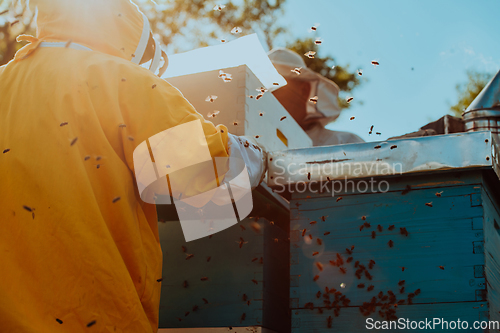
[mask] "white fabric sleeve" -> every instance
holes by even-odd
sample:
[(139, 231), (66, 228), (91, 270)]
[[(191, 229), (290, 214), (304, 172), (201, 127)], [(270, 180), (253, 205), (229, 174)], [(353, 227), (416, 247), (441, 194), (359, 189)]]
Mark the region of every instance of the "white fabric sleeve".
[[(267, 154), (262, 148), (254, 144), (248, 139), (244, 137), (239, 137), (229, 133), (228, 136), (229, 153), (230, 157), (239, 158), (243, 160), (248, 171), (251, 187), (253, 189), (259, 185), (263, 179), (266, 171)], [(229, 158), (229, 170), (226, 174), (229, 180), (235, 178), (240, 171), (235, 167), (235, 160)]]

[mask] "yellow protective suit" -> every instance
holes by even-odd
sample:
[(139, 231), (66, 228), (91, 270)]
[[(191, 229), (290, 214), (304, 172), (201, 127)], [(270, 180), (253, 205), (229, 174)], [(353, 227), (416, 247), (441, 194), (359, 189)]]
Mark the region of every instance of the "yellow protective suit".
[[(162, 266), (162, 253), (160, 249), (155, 206), (140, 201), (135, 181), (132, 156), (136, 146), (151, 136), (181, 123), (200, 119), (212, 156), (228, 157), (227, 130), (203, 119), (173, 86), (131, 61), (142, 35), (143, 17), (134, 4), (126, 0), (41, 0), (36, 2), (39, 8), (37, 37), (23, 37), (32, 41), (17, 53), (15, 58), (0, 70), (0, 332), (30, 333), (85, 332), (157, 332)], [(89, 51), (61, 47), (39, 47), (41, 42), (70, 42), (93, 49)]]

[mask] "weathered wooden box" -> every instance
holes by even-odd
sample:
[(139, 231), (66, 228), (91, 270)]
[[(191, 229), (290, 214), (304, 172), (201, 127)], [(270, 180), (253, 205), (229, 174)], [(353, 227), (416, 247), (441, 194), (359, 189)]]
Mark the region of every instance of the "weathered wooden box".
[[(327, 147), (272, 153), (268, 182), (279, 192), (285, 183), (291, 192), (290, 299), (293, 332), (366, 332), (370, 323), (394, 320), (424, 321), (438, 318), (448, 321), (466, 321), (469, 331), (484, 331), (472, 328), (476, 321), (500, 321), (499, 279), (500, 241), (499, 188), (497, 142), (488, 131), (463, 134)], [(433, 327), (437, 331), (446, 331), (446, 325)], [(383, 331), (399, 332), (404, 329), (400, 327)], [(370, 189), (370, 181), (374, 181), (375, 190)]]
[[(190, 103), (194, 106), (197, 111), (206, 117), (216, 110), (220, 112), (215, 118), (207, 118), (215, 124), (224, 124), (233, 135), (259, 136), (257, 141), (265, 144), (266, 149), (273, 151), (294, 148), (301, 148), (312, 147), (312, 141), (274, 96), (271, 92), (260, 93), (260, 89), (263, 85), (245, 64), (234, 68), (223, 68), (222, 72), (232, 74), (232, 81), (226, 82), (219, 77), (219, 70), (204, 72), (165, 79), (179, 89)], [(213, 102), (206, 102), (207, 96), (218, 96)], [(257, 99), (259, 94), (263, 95)]]
[[(160, 239), (163, 253), (163, 276), (160, 309), (160, 328), (203, 328), (232, 327), (239, 332), (243, 332), (246, 328), (283, 333), (290, 332), (289, 293), (289, 212), (288, 203), (262, 186), (253, 191), (254, 208), (250, 216), (239, 223), (215, 235), (186, 243), (173, 206), (163, 205), (157, 206), (159, 219), (168, 222), (159, 222)], [(255, 220), (260, 227), (260, 231), (255, 230)]]

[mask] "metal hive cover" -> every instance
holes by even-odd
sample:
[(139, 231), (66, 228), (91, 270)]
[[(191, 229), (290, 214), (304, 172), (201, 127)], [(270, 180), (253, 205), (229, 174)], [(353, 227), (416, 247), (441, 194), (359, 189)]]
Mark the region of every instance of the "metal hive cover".
[(496, 74), (490, 81), (483, 89), (480, 93), (472, 102), (467, 109), (466, 112), (474, 110), (496, 108), (500, 109), (500, 69)]

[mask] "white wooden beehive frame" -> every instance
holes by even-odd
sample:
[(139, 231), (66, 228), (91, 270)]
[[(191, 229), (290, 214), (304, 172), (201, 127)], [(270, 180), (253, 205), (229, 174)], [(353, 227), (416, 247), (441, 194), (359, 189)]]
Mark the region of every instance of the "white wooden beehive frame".
[[(274, 96), (271, 92), (267, 92), (257, 101), (255, 97), (260, 93), (256, 90), (263, 86), (259, 80), (245, 64), (237, 67), (221, 69), (225, 73), (232, 74), (232, 82), (224, 82), (219, 76), (219, 70), (199, 73), (170, 78), (166, 80), (180, 90), (186, 98), (195, 108), (200, 113), (215, 124), (224, 124), (233, 135), (258, 136), (257, 141), (263, 142), (267, 150), (276, 151), (294, 148), (303, 148), (312, 147), (312, 141)], [(206, 97), (214, 94), (218, 98), (213, 102), (205, 101)], [(216, 110), (221, 112), (214, 118), (207, 118), (208, 114)]]

